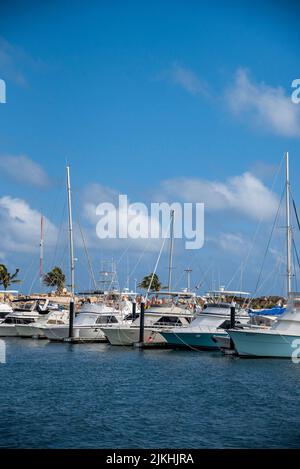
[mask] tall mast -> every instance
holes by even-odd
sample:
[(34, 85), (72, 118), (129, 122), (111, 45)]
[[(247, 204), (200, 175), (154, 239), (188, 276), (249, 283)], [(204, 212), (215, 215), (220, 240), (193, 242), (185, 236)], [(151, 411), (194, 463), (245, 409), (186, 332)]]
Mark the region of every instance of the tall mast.
[(43, 215), (41, 215), (40, 228), (40, 273), (39, 271), (40, 276), (40, 280), (42, 280), (43, 274), (43, 260), (44, 242), (44, 219)]
[(192, 269), (191, 268), (187, 268), (186, 270), (185, 268), (185, 271), (187, 275), (187, 292), (190, 292), (190, 275), (192, 271)]
[(291, 265), (292, 257), (292, 235), (290, 217), (290, 192), (289, 169), (289, 156), (287, 151), (285, 156), (286, 164), (286, 237), (287, 245), (286, 243), (287, 251), (287, 274), (286, 272), (287, 278), (287, 297), (289, 298), (292, 288), (292, 269)]
[(68, 210), (69, 232), (69, 238), (70, 260), (70, 270), (71, 292), (71, 297), (74, 301), (74, 289), (75, 291), (74, 282), (74, 273), (75, 269), (74, 262), (74, 253), (73, 232), (72, 212), (71, 193), (70, 172), (70, 168), (68, 165), (66, 169), (67, 173), (67, 182), (68, 204)]
[(171, 210), (170, 225), (170, 245), (169, 262), (169, 266), (168, 285), (168, 290), (171, 291), (172, 274), (173, 262), (173, 252), (174, 232), (174, 210)]

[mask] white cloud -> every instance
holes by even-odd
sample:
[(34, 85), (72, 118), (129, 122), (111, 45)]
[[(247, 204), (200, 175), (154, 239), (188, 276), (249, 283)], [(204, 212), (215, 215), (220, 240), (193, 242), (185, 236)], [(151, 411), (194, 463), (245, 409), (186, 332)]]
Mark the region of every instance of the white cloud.
[(160, 76), (166, 79), (172, 83), (181, 87), (186, 91), (191, 94), (197, 96), (203, 96), (207, 97), (210, 93), (208, 84), (204, 80), (200, 79), (198, 75), (193, 71), (183, 66), (176, 62), (174, 62), (171, 68)]
[(14, 82), (18, 85), (24, 86), (26, 83), (26, 79), (23, 70), (23, 66), (21, 65), (25, 62), (30, 61), (29, 57), (21, 50), (4, 39), (5, 38), (0, 37), (0, 73), (2, 78), (8, 79)]
[[(120, 231), (126, 232), (131, 221), (136, 217), (129, 212), (128, 217), (125, 211), (119, 209), (119, 196), (121, 193), (114, 189), (99, 184), (93, 183), (86, 187), (82, 194), (82, 213), (88, 225), (85, 229), (86, 241), (90, 248), (98, 248), (115, 250), (127, 248), (129, 242), (131, 251), (144, 251), (146, 247), (150, 251), (158, 251), (161, 243), (161, 239), (150, 239), (140, 238), (134, 239), (128, 238), (120, 239), (118, 236), (116, 239), (110, 238), (101, 239), (97, 237), (96, 228), (101, 216), (97, 215), (97, 208), (100, 203), (112, 203), (116, 210), (117, 224), (117, 233)], [(150, 226), (150, 223), (157, 223), (156, 219), (151, 219), (151, 215), (149, 211), (148, 215), (141, 213), (139, 217), (142, 227)], [(128, 206), (132, 203), (128, 198)]]
[[(37, 252), (39, 244), (40, 228), (40, 213), (30, 207), (26, 201), (8, 196), (4, 196), (0, 198), (0, 229), (1, 243), (6, 252)], [(45, 237), (47, 241), (47, 245), (54, 245), (57, 238), (57, 228), (45, 217)]]
[(0, 169), (6, 173), (8, 177), (15, 180), (15, 181), (39, 187), (44, 187), (50, 185), (50, 179), (42, 167), (31, 159), (24, 155), (15, 156), (9, 155), (5, 155), (0, 157)]
[(231, 110), (236, 114), (247, 114), (255, 125), (261, 126), (279, 135), (290, 137), (300, 137), (300, 107), (292, 103), (290, 95), (286, 95), (283, 87), (272, 87), (262, 83), (256, 84), (250, 80), (248, 72), (243, 69), (239, 69), (236, 73), (235, 83), (226, 93), (226, 100)]
[(241, 175), (233, 177), (224, 182), (192, 178), (181, 178), (164, 181), (161, 186), (161, 197), (173, 197), (177, 199), (179, 197), (186, 201), (193, 202), (203, 202), (205, 205), (205, 209), (210, 211), (233, 210), (241, 214), (245, 217), (255, 219), (270, 219), (274, 214), (278, 206), (278, 197), (264, 185), (262, 181), (249, 172), (246, 172)]
[(222, 233), (219, 237), (217, 243), (218, 241), (219, 246), (226, 252), (230, 252), (237, 255), (244, 254), (246, 253), (248, 248), (249, 248), (249, 244), (247, 240), (240, 234), (228, 233)]

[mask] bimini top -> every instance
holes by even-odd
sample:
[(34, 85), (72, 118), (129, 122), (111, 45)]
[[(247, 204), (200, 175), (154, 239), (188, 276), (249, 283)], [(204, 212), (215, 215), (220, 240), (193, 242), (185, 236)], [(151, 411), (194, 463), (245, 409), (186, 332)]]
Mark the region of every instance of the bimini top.
[(235, 291), (231, 291), (223, 289), (218, 289), (220, 290), (210, 291), (208, 292), (206, 296), (213, 295), (219, 295), (236, 296), (240, 296), (244, 295), (245, 296), (249, 296), (250, 294), (249, 292)]
[(173, 296), (190, 297), (195, 297), (196, 295), (196, 294), (192, 292), (188, 292), (180, 291), (182, 292), (177, 292), (171, 291), (173, 292), (167, 291), (162, 291), (154, 292), (152, 291), (147, 294), (149, 295), (158, 295), (156, 296), (164, 295)]

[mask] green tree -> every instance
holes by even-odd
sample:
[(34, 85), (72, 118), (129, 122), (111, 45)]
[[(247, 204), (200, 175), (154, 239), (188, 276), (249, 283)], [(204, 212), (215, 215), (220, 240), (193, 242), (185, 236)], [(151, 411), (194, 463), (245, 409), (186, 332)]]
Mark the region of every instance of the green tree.
[[(150, 292), (157, 292), (161, 290), (162, 286), (162, 285), (157, 274), (155, 274), (151, 273), (143, 278), (143, 280), (137, 286), (143, 289), (148, 290), (151, 283), (151, 285)], [(152, 283), (151, 281), (152, 279)]]
[(20, 280), (16, 279), (20, 269), (16, 269), (16, 270), (14, 274), (9, 273), (6, 266), (4, 264), (0, 264), (0, 285), (3, 285), (4, 290), (8, 290), (6, 289), (13, 283), (20, 283)]
[(51, 287), (56, 287), (56, 290), (58, 294), (62, 293), (62, 292), (65, 287), (65, 282), (66, 278), (64, 273), (63, 272), (60, 267), (55, 266), (52, 270), (45, 274), (43, 278), (43, 282), (46, 286)]

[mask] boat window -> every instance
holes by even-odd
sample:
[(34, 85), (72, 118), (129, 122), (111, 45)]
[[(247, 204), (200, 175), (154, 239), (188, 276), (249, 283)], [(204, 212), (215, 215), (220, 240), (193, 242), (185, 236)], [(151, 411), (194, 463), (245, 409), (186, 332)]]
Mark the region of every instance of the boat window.
[(115, 316), (99, 316), (96, 321), (96, 324), (105, 324), (118, 323), (118, 321)]
[(225, 303), (226, 304), (222, 303), (207, 303), (205, 308), (204, 309), (208, 308), (206, 307), (213, 308), (224, 308), (228, 309), (230, 307), (229, 305)]
[(2, 324), (15, 324), (14, 318), (10, 317), (7, 317), (3, 322)]
[[(126, 315), (124, 319), (124, 320), (128, 321), (126, 320), (133, 320), (133, 316), (131, 312), (130, 314)], [(137, 313), (135, 317), (136, 320), (139, 316), (139, 313)]]
[(19, 325), (20, 324), (29, 324), (33, 322), (35, 320), (32, 318), (19, 318), (17, 320)]
[(182, 325), (182, 323), (180, 319), (176, 316), (161, 316), (159, 320), (154, 323), (154, 325)]

